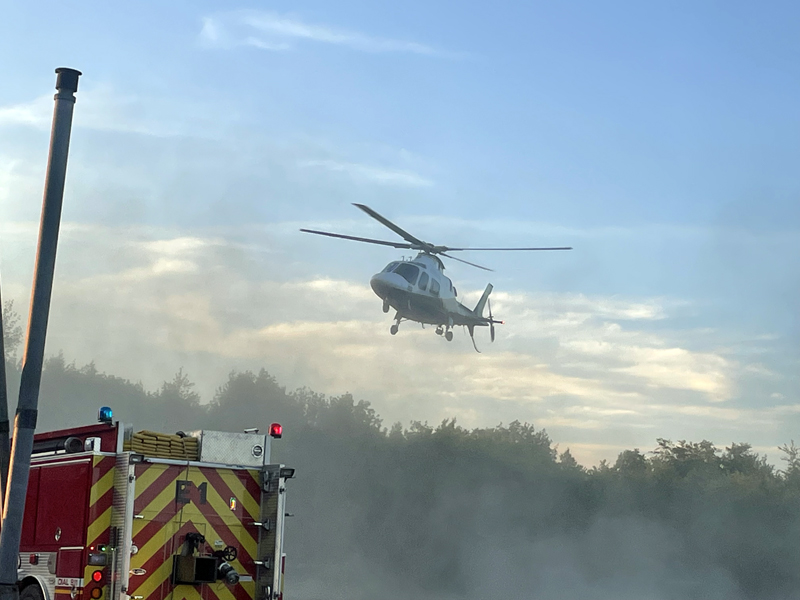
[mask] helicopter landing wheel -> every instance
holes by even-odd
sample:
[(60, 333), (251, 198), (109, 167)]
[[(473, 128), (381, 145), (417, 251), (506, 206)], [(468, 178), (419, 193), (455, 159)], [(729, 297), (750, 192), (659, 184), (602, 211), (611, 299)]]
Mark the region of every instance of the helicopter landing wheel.
[(451, 331), (447, 331), (445, 334), (445, 338), (448, 342), (453, 340), (453, 332)]
[(437, 335), (441, 336), (443, 334), (443, 330), (441, 326), (438, 326), (435, 331)]
[(397, 324), (395, 324), (390, 327), (390, 331), (391, 335), (395, 335), (398, 333), (399, 327)]

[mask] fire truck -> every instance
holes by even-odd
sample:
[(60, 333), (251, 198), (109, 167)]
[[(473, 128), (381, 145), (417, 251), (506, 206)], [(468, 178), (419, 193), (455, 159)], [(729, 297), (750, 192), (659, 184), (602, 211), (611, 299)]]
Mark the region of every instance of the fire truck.
[(35, 435), (20, 549), (18, 576), (20, 600), (282, 600), (285, 557), (283, 550), (286, 481), (294, 476), (294, 469), (270, 462), (270, 442), (282, 436), (282, 426), (273, 423), (267, 436), (250, 429), (241, 434), (205, 430), (173, 434), (133, 430), (133, 426), (113, 421), (110, 409), (102, 407), (96, 424)]

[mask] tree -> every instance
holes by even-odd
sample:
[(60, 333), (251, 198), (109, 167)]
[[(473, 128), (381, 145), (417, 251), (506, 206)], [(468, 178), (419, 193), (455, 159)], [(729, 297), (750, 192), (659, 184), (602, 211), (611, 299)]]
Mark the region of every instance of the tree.
[(778, 448), (784, 455), (781, 459), (787, 463), (786, 468), (781, 471), (784, 478), (792, 487), (800, 487), (800, 449), (795, 444), (794, 440), (791, 440), (790, 444), (784, 444)]
[(682, 439), (676, 443), (663, 438), (657, 438), (658, 447), (654, 451), (654, 463), (661, 467), (660, 472), (671, 471), (682, 478), (694, 472), (703, 472), (707, 474), (719, 474), (721, 470), (721, 460), (713, 443), (707, 440), (699, 442), (689, 442)]
[(772, 466), (768, 464), (766, 456), (761, 456), (752, 451), (752, 446), (747, 443), (734, 443), (726, 448), (720, 459), (721, 465), (724, 470), (727, 474), (732, 474), (736, 473), (746, 475), (771, 475), (774, 471)]
[(17, 351), (23, 340), (24, 335), (21, 323), (21, 318), (14, 308), (14, 300), (6, 300), (3, 305), (2, 309), (3, 335), (6, 361), (14, 361), (17, 355)]
[(571, 470), (583, 470), (583, 467), (580, 466), (577, 461), (573, 456), (568, 448), (559, 455), (559, 464), (564, 468)]
[(639, 478), (646, 474), (649, 470), (649, 465), (645, 456), (636, 448), (632, 450), (625, 450), (619, 454), (614, 466), (614, 469), (620, 476), (628, 478)]

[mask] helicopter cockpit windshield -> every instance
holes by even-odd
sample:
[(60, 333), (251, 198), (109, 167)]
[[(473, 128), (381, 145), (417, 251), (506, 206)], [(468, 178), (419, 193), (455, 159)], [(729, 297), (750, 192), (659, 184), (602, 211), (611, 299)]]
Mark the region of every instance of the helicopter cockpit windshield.
[(399, 262), (395, 261), (386, 266), (383, 270), (384, 274), (385, 273), (391, 272), (398, 264), (401, 264)]
[(416, 283), (419, 273), (419, 268), (416, 266), (409, 263), (401, 263), (393, 272), (401, 276), (409, 282), (409, 284), (413, 285)]

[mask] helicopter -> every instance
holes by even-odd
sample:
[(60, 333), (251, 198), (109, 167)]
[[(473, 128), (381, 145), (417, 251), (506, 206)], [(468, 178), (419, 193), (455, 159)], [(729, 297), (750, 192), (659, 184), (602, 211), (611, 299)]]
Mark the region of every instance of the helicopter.
[[(571, 250), (571, 247), (481, 248), (461, 248), (436, 245), (420, 240), (364, 204), (353, 203), (356, 207), (403, 238), (406, 242), (397, 242), (360, 237), (303, 228), (301, 232), (403, 249), (418, 250), (419, 254), (412, 260), (392, 261), (380, 272), (371, 277), (370, 286), (383, 303), (383, 312), (387, 313), (393, 308), (396, 312), (390, 333), (397, 335), (401, 321), (411, 321), (436, 326), (436, 334), (442, 336), (448, 341), (453, 341), (453, 326), (464, 326), (468, 331), (475, 350), (479, 352), (474, 337), (474, 327), (489, 327), (491, 342), (495, 341), (495, 324), (505, 323), (493, 317), (489, 297), (493, 289), (492, 283), (488, 284), (475, 307), (471, 310), (457, 299), (458, 293), (451, 280), (443, 274), (445, 268), (440, 256), (488, 271), (492, 269), (447, 254), (458, 251), (522, 251)], [(488, 316), (482, 315), (488, 307)]]

